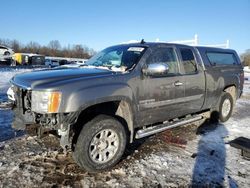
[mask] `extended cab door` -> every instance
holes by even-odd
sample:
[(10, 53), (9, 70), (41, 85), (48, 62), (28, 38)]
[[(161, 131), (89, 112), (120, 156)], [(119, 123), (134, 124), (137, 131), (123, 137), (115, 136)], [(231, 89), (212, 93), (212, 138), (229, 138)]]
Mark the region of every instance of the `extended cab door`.
[(142, 75), (141, 81), (142, 85), (140, 87), (139, 110), (141, 123), (145, 125), (151, 124), (164, 121), (170, 119), (174, 118), (179, 115), (180, 108), (184, 95), (184, 81), (182, 76), (180, 75), (179, 64), (175, 48), (173, 47), (159, 47), (152, 50), (151, 55), (148, 57), (144, 66), (154, 63), (163, 63), (168, 65), (169, 69), (168, 73), (164, 75), (158, 76), (148, 76)]
[(196, 112), (200, 111), (204, 103), (205, 97), (205, 74), (203, 69), (202, 64), (197, 57), (196, 53), (192, 47), (179, 47), (179, 55), (181, 60), (180, 67), (182, 76), (183, 76), (185, 88), (185, 99), (182, 105), (182, 112), (183, 114), (187, 114)]

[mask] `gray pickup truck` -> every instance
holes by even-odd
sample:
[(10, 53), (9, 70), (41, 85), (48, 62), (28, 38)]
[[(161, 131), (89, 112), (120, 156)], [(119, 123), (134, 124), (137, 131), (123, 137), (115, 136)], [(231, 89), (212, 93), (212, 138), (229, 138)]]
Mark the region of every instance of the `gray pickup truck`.
[(238, 56), (234, 50), (205, 47), (193, 47), (185, 45), (165, 43), (148, 43), (143, 41), (139, 43), (119, 45), (107, 48), (100, 52), (80, 67), (64, 67), (47, 70), (36, 71), (17, 75), (10, 80), (12, 85), (9, 91), (9, 97), (14, 103), (15, 118), (12, 126), (16, 129), (23, 130), (35, 126), (39, 135), (48, 130), (56, 130), (60, 138), (60, 143), (63, 148), (70, 149), (76, 162), (82, 167), (89, 171), (100, 171), (111, 167), (118, 163), (124, 152), (126, 145), (137, 139), (144, 137), (175, 127), (184, 125), (210, 117), (221, 122), (227, 121), (231, 115), (236, 101), (242, 93), (244, 78), (243, 69)]

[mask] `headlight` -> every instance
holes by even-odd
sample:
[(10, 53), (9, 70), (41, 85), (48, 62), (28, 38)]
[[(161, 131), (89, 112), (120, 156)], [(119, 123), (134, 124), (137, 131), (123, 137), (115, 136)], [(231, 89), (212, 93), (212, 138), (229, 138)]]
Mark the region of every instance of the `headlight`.
[(8, 99), (12, 101), (15, 101), (15, 96), (12, 85), (8, 90), (7, 93)]
[(58, 112), (61, 101), (61, 92), (50, 92), (36, 91), (32, 91), (32, 97), (31, 95), (32, 101), (32, 106), (31, 104), (32, 111), (39, 113), (56, 113)]

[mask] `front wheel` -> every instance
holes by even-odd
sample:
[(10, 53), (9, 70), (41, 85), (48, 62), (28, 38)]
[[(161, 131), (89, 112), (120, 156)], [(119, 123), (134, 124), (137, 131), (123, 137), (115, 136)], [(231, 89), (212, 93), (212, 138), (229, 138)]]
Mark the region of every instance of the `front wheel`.
[(78, 165), (87, 170), (92, 172), (96, 172), (102, 170), (110, 168), (119, 162), (124, 152), (127, 143), (126, 139), (126, 132), (123, 125), (116, 119), (110, 116), (103, 115), (99, 115), (85, 125), (83, 127), (77, 140), (73, 156)]

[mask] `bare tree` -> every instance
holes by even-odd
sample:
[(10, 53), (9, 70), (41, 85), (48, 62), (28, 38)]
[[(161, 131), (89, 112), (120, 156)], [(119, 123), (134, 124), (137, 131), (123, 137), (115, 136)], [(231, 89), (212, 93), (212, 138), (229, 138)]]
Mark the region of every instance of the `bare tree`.
[(11, 42), (11, 47), (15, 52), (19, 52), (21, 47), (21, 44), (18, 42), (20, 41), (14, 40), (12, 41)]
[(61, 48), (60, 42), (57, 40), (53, 40), (49, 42), (48, 47), (53, 50), (60, 50)]
[(32, 41), (25, 45), (21, 44), (18, 40), (0, 39), (0, 44), (11, 48), (16, 52), (27, 53), (33, 53), (42, 54), (48, 56), (68, 57), (81, 58), (89, 58), (96, 53), (95, 52), (94, 50), (80, 44), (74, 45), (67, 45), (67, 47), (62, 47), (59, 41), (57, 40), (51, 40), (47, 46), (41, 46), (39, 43)]
[(246, 51), (246, 52), (242, 54), (241, 55), (241, 60), (242, 60), (244, 65), (246, 66), (250, 66), (250, 49), (249, 49), (247, 50)]

